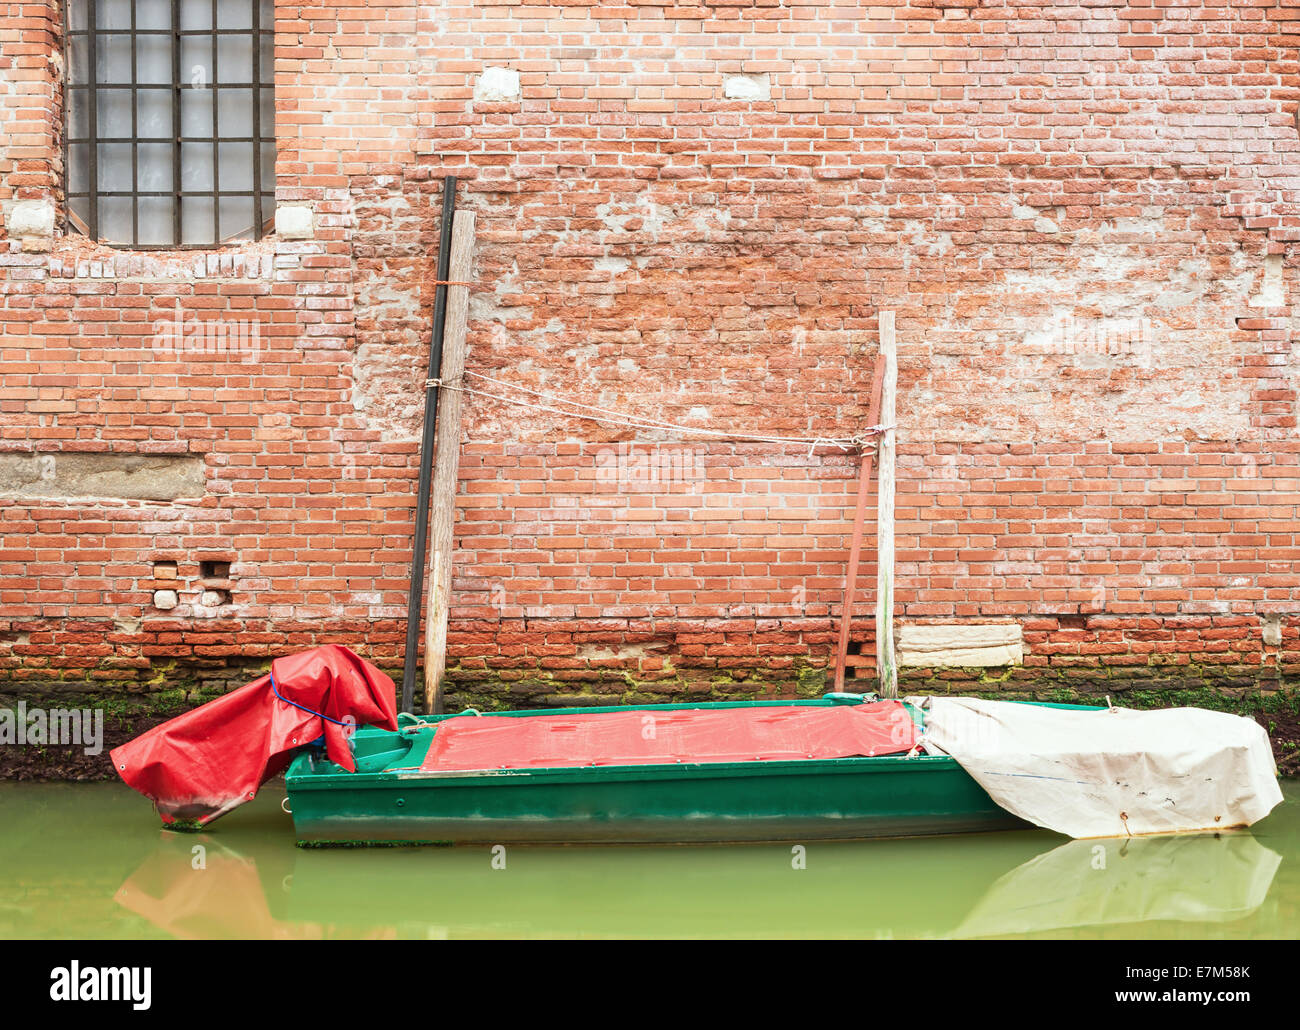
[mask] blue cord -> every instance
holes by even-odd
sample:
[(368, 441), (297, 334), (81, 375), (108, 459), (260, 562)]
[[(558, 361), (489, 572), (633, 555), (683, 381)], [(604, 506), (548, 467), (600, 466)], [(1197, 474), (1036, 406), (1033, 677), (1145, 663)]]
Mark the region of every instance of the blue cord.
[(274, 678), (273, 672), (269, 672), (270, 680), (275, 696), (282, 701), (294, 707), (319, 717), (324, 720), (339, 726), (347, 726), (351, 724), (335, 719), (291, 700), (283, 696), (280, 692)]

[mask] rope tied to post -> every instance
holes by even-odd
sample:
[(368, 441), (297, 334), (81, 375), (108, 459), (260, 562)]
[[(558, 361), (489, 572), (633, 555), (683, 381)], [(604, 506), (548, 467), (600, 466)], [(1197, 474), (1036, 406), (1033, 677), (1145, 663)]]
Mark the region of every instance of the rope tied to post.
[[(877, 436), (895, 427), (891, 425), (873, 425), (853, 436), (840, 437), (832, 436), (793, 437), (704, 426), (687, 426), (652, 417), (577, 401), (554, 393), (533, 389), (465, 369), (462, 375), (450, 381), (438, 376), (424, 380), (425, 390), (452, 390), (559, 416), (591, 421), (611, 426), (673, 433), (685, 436), (708, 437), (720, 440), (808, 446), (810, 456), (820, 447), (832, 447), (845, 452), (862, 450)], [(464, 377), (472, 377), (524, 396), (512, 395), (468, 385)]]

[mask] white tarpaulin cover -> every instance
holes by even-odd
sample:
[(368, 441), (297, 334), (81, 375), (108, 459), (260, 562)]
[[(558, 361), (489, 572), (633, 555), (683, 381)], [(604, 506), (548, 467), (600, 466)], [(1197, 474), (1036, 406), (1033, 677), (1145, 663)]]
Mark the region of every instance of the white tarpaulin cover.
[(970, 698), (908, 698), (908, 703), (925, 709), (923, 745), (928, 752), (951, 755), (1005, 809), (1030, 822), (1078, 838), (1223, 829), (1255, 823), (1282, 800), (1267, 732), (1252, 719), (1195, 708), (1140, 711), (1125, 709), (1074, 710)]

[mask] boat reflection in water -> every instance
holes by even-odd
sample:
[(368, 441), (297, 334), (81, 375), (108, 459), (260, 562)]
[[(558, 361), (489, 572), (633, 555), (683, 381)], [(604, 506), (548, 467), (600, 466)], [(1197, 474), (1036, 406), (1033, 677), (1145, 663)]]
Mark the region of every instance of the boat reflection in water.
[(1283, 856), (1260, 843), (1248, 830), (1217, 834), (1158, 836), (1114, 840), (1072, 840), (1019, 866), (994, 883), (952, 935), (960, 937), (1021, 936), (1063, 929), (1161, 922), (1220, 923), (1246, 918), (1263, 904)]
[[(116, 903), (177, 937), (658, 937), (964, 937), (1014, 935), (1091, 936), (1124, 927), (1123, 936), (1218, 936), (1228, 922), (1249, 919), (1264, 902), (1282, 858), (1247, 831), (1208, 835), (1069, 842), (1039, 830), (943, 838), (785, 845), (658, 847), (299, 849), (256, 844), (257, 859), (218, 843), (216, 834), (198, 837), (168, 833), (116, 893)], [(1271, 934), (1245, 924), (1231, 935)]]
[[(308, 922), (293, 922), (275, 916), (268, 901), (284, 888), (286, 880), (266, 882), (260, 874), (258, 861), (209, 840), (163, 831), (157, 848), (117, 890), (113, 901), (178, 939), (323, 939), (335, 936), (328, 927)], [(387, 938), (394, 934), (382, 928), (342, 934), (347, 937)], [(268, 872), (279, 864), (262, 860)]]

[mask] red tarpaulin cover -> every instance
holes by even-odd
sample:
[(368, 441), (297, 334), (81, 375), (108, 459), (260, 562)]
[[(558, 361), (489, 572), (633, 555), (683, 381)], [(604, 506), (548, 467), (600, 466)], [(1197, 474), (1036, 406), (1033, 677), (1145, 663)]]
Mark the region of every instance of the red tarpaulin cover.
[[(354, 727), (370, 724), (396, 731), (394, 681), (344, 646), (328, 645), (272, 661), (271, 673), (209, 703), (154, 728), (111, 752), (115, 770), (128, 785), (153, 801), (165, 824), (179, 820), (207, 823), (252, 798), (261, 785), (288, 766), (294, 752), (323, 734), (330, 759), (350, 772), (355, 770), (348, 739)], [(276, 697), (272, 684), (288, 702)]]
[(440, 723), (421, 769), (431, 772), (510, 768), (534, 768), (836, 758), (908, 752), (916, 743), (917, 731), (904, 706), (896, 700), (828, 707), (779, 706), (718, 710), (638, 711), (526, 717), (461, 716)]

